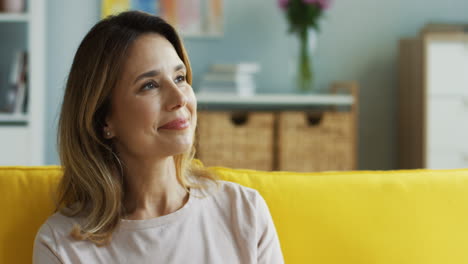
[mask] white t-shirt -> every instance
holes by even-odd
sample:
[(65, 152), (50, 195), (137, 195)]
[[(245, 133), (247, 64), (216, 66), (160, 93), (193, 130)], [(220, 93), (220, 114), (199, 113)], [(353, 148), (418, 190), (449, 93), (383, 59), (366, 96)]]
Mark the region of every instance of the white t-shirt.
[(284, 263), (278, 237), (266, 203), (256, 190), (232, 182), (220, 181), (220, 188), (214, 191), (192, 189), (187, 203), (180, 209), (168, 215), (145, 220), (121, 220), (121, 225), (114, 231), (110, 245), (99, 247), (88, 241), (77, 241), (70, 237), (70, 232), (74, 223), (79, 223), (83, 219), (75, 218), (70, 218), (57, 213), (50, 217), (42, 226), (36, 236), (34, 246), (33, 263), (39, 264), (46, 263), (188, 263), (202, 264), (219, 263), (225, 264), (232, 263), (263, 263), (267, 264)]

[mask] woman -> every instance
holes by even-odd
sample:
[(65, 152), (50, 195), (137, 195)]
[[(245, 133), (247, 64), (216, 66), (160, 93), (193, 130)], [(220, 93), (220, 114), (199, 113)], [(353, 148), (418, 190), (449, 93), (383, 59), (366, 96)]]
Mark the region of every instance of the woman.
[(282, 255), (277, 235), (265, 201), (255, 190), (219, 180), (194, 162), (194, 137), (197, 119), (196, 101), (191, 85), (191, 70), (189, 60), (182, 43), (174, 29), (160, 18), (139, 12), (131, 11), (102, 20), (91, 29), (78, 48), (68, 79), (59, 124), (59, 149), (64, 172), (59, 188), (58, 212), (49, 218), (37, 234), (34, 247), (34, 263), (283, 263)]

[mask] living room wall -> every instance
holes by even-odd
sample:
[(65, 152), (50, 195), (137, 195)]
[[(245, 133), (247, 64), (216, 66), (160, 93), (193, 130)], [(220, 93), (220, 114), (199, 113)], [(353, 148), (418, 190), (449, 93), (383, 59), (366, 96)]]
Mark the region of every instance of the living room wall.
[[(397, 96), (397, 64), (398, 40), (404, 37), (415, 36), (427, 22), (468, 22), (468, 0), (447, 0), (443, 1), (429, 0), (367, 0), (353, 1), (335, 0), (332, 7), (322, 22), (314, 64), (317, 88), (324, 89), (334, 80), (357, 80), (360, 84), (359, 169), (392, 169), (396, 167), (397, 122), (396, 118)], [(187, 38), (185, 43), (191, 57), (194, 74), (194, 87), (196, 88), (200, 77), (212, 62), (233, 63), (241, 61), (256, 61), (261, 64), (262, 70), (257, 79), (259, 93), (281, 93), (294, 92), (288, 68), (291, 62), (292, 53), (289, 47), (295, 43), (292, 36), (287, 35), (287, 25), (283, 15), (278, 8), (275, 0), (225, 0), (225, 19), (224, 36), (220, 38)], [(57, 164), (58, 160), (55, 142), (58, 116), (66, 78), (75, 50), (83, 37), (100, 16), (100, 0), (63, 1), (48, 0), (47, 12), (47, 122), (46, 141), (47, 149), (46, 160), (48, 164)]]

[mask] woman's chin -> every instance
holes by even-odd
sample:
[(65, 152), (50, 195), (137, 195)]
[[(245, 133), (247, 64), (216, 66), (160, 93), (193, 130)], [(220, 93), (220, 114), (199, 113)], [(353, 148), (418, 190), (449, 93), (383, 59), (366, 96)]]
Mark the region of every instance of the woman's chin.
[(171, 150), (170, 148), (171, 156), (182, 154), (188, 152), (192, 147), (193, 143), (190, 139), (190, 142), (180, 142), (177, 144), (172, 145)]

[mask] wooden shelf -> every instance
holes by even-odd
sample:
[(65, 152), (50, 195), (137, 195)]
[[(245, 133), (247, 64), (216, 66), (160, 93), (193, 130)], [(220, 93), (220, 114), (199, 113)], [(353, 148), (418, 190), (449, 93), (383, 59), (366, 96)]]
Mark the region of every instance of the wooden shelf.
[(330, 105), (351, 106), (354, 102), (353, 95), (336, 95), (330, 94), (304, 95), (282, 94), (260, 94), (252, 96), (242, 96), (231, 94), (212, 94), (205, 93), (203, 94), (196, 94), (196, 97), (199, 104), (218, 104), (241, 105), (273, 105), (277, 106), (312, 105)]
[(28, 122), (28, 118), (29, 119), (27, 114), (16, 114), (0, 113), (0, 123), (23, 123)]
[(25, 13), (1, 13), (0, 11), (0, 22), (28, 22), (29, 20), (29, 14)]

